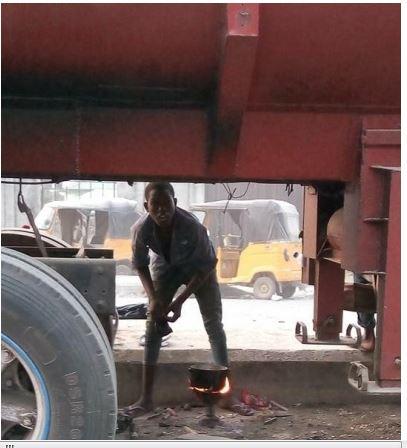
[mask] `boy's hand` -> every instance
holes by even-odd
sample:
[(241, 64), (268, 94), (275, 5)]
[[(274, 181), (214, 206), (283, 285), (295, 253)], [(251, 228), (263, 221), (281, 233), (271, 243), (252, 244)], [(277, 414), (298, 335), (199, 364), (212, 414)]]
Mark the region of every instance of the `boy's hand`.
[(171, 312), (174, 314), (171, 317), (167, 316), (166, 318), (168, 322), (175, 322), (181, 316), (181, 312), (183, 301), (179, 301), (177, 297), (170, 305), (167, 309), (167, 314)]

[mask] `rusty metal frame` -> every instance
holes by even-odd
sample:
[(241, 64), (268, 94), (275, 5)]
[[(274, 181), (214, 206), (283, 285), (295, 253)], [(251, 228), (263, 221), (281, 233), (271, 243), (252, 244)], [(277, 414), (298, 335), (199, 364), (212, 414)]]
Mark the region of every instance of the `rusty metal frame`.
[[(297, 340), (303, 344), (322, 345), (343, 345), (350, 346), (355, 348), (359, 348), (361, 344), (362, 340), (362, 335), (361, 330), (359, 326), (353, 324), (349, 324), (347, 328), (344, 336), (338, 336), (338, 338), (334, 340), (322, 340), (318, 339), (314, 336), (308, 336), (308, 331), (307, 326), (304, 322), (298, 321), (295, 327), (295, 336)], [(352, 330), (355, 330), (356, 334), (356, 339), (351, 336)]]
[(384, 387), (396, 387), (400, 385), (401, 377), (400, 364), (401, 356), (401, 293), (400, 276), (401, 250), (400, 246), (401, 236), (401, 174), (400, 169), (391, 169), (385, 168), (380, 170), (382, 175), (390, 178), (389, 193), (385, 264), (386, 276), (379, 278), (378, 311), (377, 336), (377, 346), (374, 359), (375, 363), (374, 373), (378, 384)]
[[(219, 163), (223, 166), (222, 162), (212, 160), (217, 158), (235, 159), (242, 126), (243, 116), (246, 110), (255, 62), (256, 51), (259, 32), (259, 4), (239, 4), (226, 4), (226, 33), (221, 51), (221, 57), (214, 115), (213, 134), (209, 156), (209, 161), (215, 164)], [(233, 162), (228, 165), (233, 167)], [(228, 174), (222, 171), (222, 175)]]
[(401, 389), (399, 386), (389, 387), (383, 387), (378, 385), (376, 381), (372, 381), (370, 378), (369, 369), (363, 363), (357, 362), (351, 362), (348, 373), (348, 381), (349, 385), (359, 392), (371, 395), (381, 396), (394, 397), (397, 402), (399, 401), (401, 394)]

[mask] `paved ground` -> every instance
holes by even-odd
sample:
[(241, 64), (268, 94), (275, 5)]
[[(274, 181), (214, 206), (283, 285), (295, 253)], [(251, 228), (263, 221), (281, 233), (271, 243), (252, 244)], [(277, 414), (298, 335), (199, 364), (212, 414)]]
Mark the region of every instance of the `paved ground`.
[[(299, 319), (308, 325), (309, 332), (312, 333), (313, 302), (313, 287), (307, 287), (306, 291), (298, 290), (292, 299), (283, 299), (279, 296), (275, 295), (272, 300), (257, 300), (253, 298), (250, 287), (236, 287), (222, 286), (224, 325), (228, 340), (228, 349), (277, 350), (310, 350), (317, 351), (326, 350), (328, 346), (302, 345), (295, 339), (294, 334), (295, 324)], [(183, 307), (181, 318), (171, 326), (174, 331), (169, 340), (168, 348), (173, 350), (198, 349), (209, 349), (209, 345), (195, 298), (189, 298)], [(117, 306), (133, 303), (147, 302), (138, 278), (134, 276), (117, 276)], [(124, 344), (136, 349), (140, 337), (144, 334), (145, 320), (120, 320), (119, 331), (116, 346), (120, 347)], [(344, 311), (344, 329), (350, 323), (356, 323), (356, 314)], [(351, 348), (335, 346), (335, 350), (352, 350)]]

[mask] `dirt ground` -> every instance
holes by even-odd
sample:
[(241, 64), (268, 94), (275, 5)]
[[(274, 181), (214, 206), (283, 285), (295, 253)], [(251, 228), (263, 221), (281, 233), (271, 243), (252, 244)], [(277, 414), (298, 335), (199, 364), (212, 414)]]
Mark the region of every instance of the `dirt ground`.
[(215, 427), (209, 428), (202, 423), (206, 412), (206, 408), (187, 405), (170, 408), (157, 408), (153, 413), (134, 419), (131, 425), (124, 432), (118, 433), (116, 438), (122, 440), (135, 439), (154, 440), (177, 439), (216, 439), (289, 440), (397, 440), (401, 439), (401, 427), (400, 406), (395, 404), (346, 405), (339, 407), (325, 406), (307, 407), (299, 403), (288, 408), (287, 412), (267, 409), (256, 410), (253, 416), (243, 417), (217, 407), (215, 412), (220, 421)]

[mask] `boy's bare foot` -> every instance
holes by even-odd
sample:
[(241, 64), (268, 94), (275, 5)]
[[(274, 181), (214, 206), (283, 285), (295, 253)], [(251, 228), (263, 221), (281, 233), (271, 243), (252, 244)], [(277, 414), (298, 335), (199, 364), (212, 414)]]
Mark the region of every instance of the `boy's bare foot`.
[(375, 348), (375, 337), (374, 330), (372, 329), (366, 329), (365, 332), (365, 336), (361, 344), (360, 350), (367, 352), (373, 352)]
[(135, 418), (141, 416), (150, 412), (154, 410), (153, 402), (150, 400), (141, 399), (136, 402), (120, 410), (121, 413), (131, 418)]

